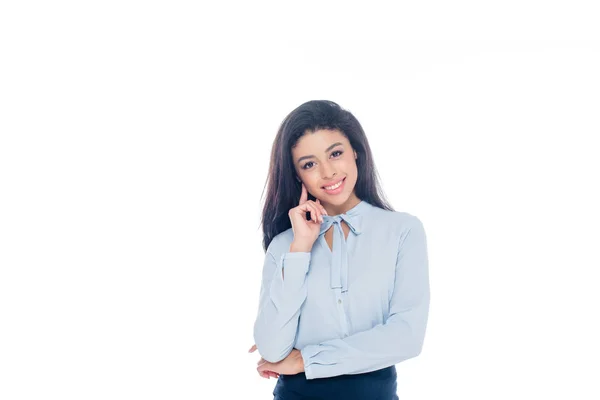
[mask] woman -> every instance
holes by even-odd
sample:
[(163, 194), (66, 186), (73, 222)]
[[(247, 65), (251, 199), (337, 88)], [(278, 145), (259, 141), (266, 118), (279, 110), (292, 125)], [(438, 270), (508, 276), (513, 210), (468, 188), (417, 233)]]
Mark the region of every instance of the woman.
[(272, 148), (267, 195), (262, 217), (265, 255), (257, 318), (254, 324), (255, 344), (250, 351), (258, 349), (261, 356), (257, 370), (262, 377), (278, 377), (273, 399), (398, 399), (395, 364), (417, 356), (422, 349), (427, 323), (430, 298), (426, 236), (423, 225), (417, 217), (408, 213), (394, 211), (381, 197), (375, 166), (365, 133), (355, 117), (332, 101), (308, 101), (292, 111), (282, 122)]

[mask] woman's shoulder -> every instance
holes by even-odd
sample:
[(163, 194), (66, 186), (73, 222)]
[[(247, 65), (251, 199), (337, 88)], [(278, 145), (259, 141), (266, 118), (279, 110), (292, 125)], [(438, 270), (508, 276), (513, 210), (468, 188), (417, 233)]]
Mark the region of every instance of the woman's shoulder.
[(377, 207), (373, 207), (373, 215), (380, 223), (384, 223), (395, 226), (408, 227), (414, 226), (416, 224), (421, 224), (421, 219), (414, 214), (406, 211), (389, 210)]
[(273, 256), (277, 257), (286, 252), (288, 252), (294, 236), (292, 226), (284, 231), (281, 232), (274, 237), (268, 247), (267, 251), (273, 255)]
[(370, 231), (377, 236), (386, 237), (392, 236), (400, 240), (407, 235), (409, 231), (416, 228), (420, 230), (424, 229), (421, 219), (413, 213), (406, 211), (387, 210), (382, 208), (375, 207), (371, 215), (370, 222), (371, 227)]

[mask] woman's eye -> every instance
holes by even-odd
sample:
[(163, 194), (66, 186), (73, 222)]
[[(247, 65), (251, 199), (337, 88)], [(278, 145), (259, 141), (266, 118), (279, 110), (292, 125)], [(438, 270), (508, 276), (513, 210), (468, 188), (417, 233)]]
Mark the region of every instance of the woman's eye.
[[(313, 162), (311, 161), (303, 165), (303, 169), (306, 169), (311, 167), (307, 167), (311, 164), (313, 164)], [(339, 155), (334, 158), (336, 158), (340, 156), (344, 152), (337, 150), (331, 153), (333, 155), (337, 153), (339, 153)]]

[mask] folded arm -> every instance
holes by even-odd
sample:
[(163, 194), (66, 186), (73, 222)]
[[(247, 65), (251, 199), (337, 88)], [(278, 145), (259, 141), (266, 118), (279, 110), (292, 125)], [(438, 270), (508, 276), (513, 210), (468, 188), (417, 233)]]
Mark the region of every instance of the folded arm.
[(304, 368), (307, 379), (321, 378), (349, 374), (355, 374), (368, 372), (391, 366), (420, 354), (423, 345), (427, 323), (430, 297), (427, 246), (424, 228), (420, 220), (414, 217), (412, 226), (403, 237), (397, 255), (394, 291), (390, 303), (390, 314), (386, 321), (368, 330), (356, 333), (342, 339), (333, 339), (318, 344), (305, 346), (301, 351), (304, 361)]
[(253, 333), (256, 346), (260, 354), (266, 361), (274, 363), (284, 359), (293, 349), (295, 342), (301, 307), (307, 297), (306, 277), (311, 257), (311, 252), (285, 252), (278, 259), (267, 249), (264, 262), (258, 312), (254, 325)]

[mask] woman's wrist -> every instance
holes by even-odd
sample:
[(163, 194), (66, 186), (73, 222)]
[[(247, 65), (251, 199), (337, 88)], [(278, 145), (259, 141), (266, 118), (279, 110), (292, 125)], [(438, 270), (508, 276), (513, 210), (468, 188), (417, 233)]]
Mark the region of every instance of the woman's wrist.
[(311, 245), (307, 245), (306, 243), (297, 242), (293, 241), (290, 246), (289, 252), (310, 252), (312, 247)]
[(304, 365), (304, 361), (302, 355), (302, 354), (299, 350), (298, 364), (298, 368), (300, 372), (305, 372)]

